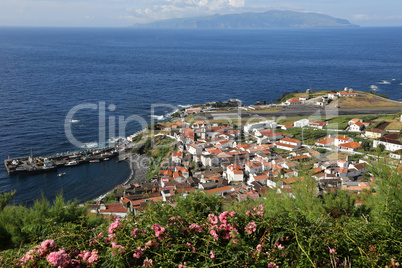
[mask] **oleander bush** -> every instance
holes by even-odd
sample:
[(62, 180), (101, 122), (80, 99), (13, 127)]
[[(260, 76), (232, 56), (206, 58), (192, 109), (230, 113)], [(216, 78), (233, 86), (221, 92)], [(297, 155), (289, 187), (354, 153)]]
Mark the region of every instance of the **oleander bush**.
[(1, 266), (36, 267), (290, 267), (398, 267), (402, 254), (402, 199), (401, 191), (402, 179), (395, 169), (377, 161), (371, 166), (372, 179), (375, 184), (373, 191), (368, 191), (359, 195), (359, 200), (364, 201), (364, 205), (356, 206), (354, 197), (342, 191), (318, 198), (311, 179), (300, 180), (300, 184), (294, 188), (294, 198), (284, 194), (279, 195), (274, 191), (267, 193), (264, 199), (225, 203), (223, 199), (201, 193), (195, 193), (186, 198), (178, 198), (174, 205), (165, 203), (150, 203), (146, 210), (137, 215), (121, 219), (115, 218), (106, 223), (99, 222), (96, 227), (74, 221), (60, 226), (48, 225), (52, 230), (32, 244), (25, 244), (18, 248), (2, 252), (0, 262)]

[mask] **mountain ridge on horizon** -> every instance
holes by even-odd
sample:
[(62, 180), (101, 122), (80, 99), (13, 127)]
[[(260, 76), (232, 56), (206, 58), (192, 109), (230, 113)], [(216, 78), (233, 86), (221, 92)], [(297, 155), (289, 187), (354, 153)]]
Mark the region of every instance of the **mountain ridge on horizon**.
[(254, 12), (250, 12), (235, 14), (227, 14), (223, 15), (217, 14), (209, 16), (205, 16), (184, 18), (178, 18), (156, 21), (148, 23), (138, 24), (133, 25), (132, 27), (141, 28), (176, 28), (181, 29), (204, 28), (204, 29), (213, 28), (253, 29), (278, 28), (307, 28), (330, 27), (358, 27), (358, 25), (353, 24), (345, 19), (336, 18), (323, 14), (309, 12), (309, 13), (290, 11), (271, 10), (269, 11), (258, 13)]

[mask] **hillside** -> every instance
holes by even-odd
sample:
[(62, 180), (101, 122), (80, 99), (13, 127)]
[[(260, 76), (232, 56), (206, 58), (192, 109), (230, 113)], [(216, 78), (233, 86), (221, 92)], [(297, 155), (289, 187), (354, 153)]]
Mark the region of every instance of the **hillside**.
[(301, 28), (324, 27), (357, 27), (344, 19), (335, 18), (324, 14), (312, 13), (306, 13), (290, 11), (268, 11), (261, 13), (248, 13), (221, 15), (217, 14), (212, 16), (173, 19), (157, 21), (145, 24), (137, 24), (133, 27), (146, 28), (235, 28), (252, 29), (275, 28)]

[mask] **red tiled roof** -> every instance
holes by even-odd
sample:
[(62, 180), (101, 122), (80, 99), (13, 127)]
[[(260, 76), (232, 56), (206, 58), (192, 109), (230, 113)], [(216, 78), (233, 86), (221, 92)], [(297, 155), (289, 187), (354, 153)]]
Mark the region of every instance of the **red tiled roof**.
[(206, 193), (210, 194), (220, 192), (231, 190), (233, 188), (230, 186), (227, 186), (223, 187), (212, 189), (206, 191)]
[(276, 144), (277, 146), (281, 146), (285, 147), (292, 148), (292, 149), (296, 147), (297, 146), (283, 143), (277, 142)]
[(336, 139), (344, 141), (347, 141), (351, 139), (350, 137), (342, 136), (343, 135), (338, 135), (336, 138)]
[(301, 101), (296, 98), (290, 98), (292, 99), (288, 99), (287, 102), (292, 103), (301, 103)]
[(325, 138), (316, 142), (317, 143), (325, 145), (327, 144), (334, 143), (334, 139), (329, 137), (325, 137)]
[(295, 143), (299, 143), (302, 142), (296, 139), (288, 138), (284, 138), (279, 141), (283, 141)]
[(117, 203), (113, 204), (105, 204), (106, 208), (105, 210), (100, 210), (101, 213), (125, 213), (127, 212), (127, 208), (124, 208), (122, 204), (123, 203)]
[(344, 147), (348, 148), (353, 149), (359, 148), (361, 145), (360, 143), (354, 142), (346, 142), (348, 143), (344, 143), (339, 145), (340, 147)]

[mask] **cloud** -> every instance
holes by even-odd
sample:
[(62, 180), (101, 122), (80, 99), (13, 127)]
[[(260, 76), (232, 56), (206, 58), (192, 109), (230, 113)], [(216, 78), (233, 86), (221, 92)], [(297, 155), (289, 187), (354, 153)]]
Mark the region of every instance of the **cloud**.
[(374, 20), (379, 21), (399, 20), (401, 20), (402, 18), (402, 16), (397, 16), (389, 15), (383, 16), (373, 15), (361, 14), (357, 14), (352, 16), (353, 19), (361, 21), (370, 21)]

